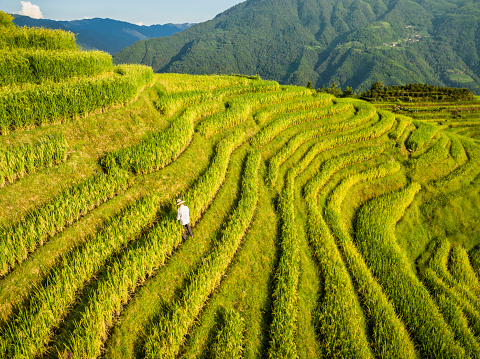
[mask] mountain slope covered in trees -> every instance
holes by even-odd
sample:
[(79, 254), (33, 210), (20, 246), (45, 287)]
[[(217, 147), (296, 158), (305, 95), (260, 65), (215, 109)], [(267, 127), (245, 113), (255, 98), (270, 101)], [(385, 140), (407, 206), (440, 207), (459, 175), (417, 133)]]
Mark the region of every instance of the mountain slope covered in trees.
[(178, 34), (164, 38), (140, 41), (116, 54), (114, 59), (117, 63), (134, 62), (150, 65), (157, 72), (173, 72), (198, 74), (227, 73), (259, 74), (262, 78), (278, 80), (282, 83), (304, 85), (309, 81), (317, 87), (334, 83), (343, 87), (350, 86), (358, 91), (367, 89), (376, 80), (388, 85), (400, 85), (412, 82), (425, 82), (440, 86), (465, 87), (479, 92), (480, 7), (477, 2), (466, 0), (433, 1), (393, 0), (248, 0), (218, 15), (214, 19), (194, 26)]

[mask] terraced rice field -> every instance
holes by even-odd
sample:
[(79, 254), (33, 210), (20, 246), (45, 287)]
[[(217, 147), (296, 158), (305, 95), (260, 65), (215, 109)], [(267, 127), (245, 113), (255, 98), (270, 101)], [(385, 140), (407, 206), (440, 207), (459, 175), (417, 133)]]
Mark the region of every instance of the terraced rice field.
[[(155, 74), (153, 86), (145, 88), (133, 103), (60, 123), (50, 121), (39, 127), (14, 130), (0, 137), (0, 148), (18, 153), (25, 146), (43, 146), (53, 134), (60, 144), (36, 162), (27, 156), (14, 168), (0, 157), (5, 172), (0, 193), (0, 357), (11, 358), (316, 358), (451, 358), (480, 357), (480, 147), (474, 135), (466, 135), (436, 121), (423, 121), (377, 108), (364, 101), (337, 98), (311, 90), (243, 76), (195, 76), (175, 74)], [(182, 240), (174, 203), (180, 197), (189, 208), (195, 237)]]
[(434, 124), (439, 128), (448, 132), (470, 138), (480, 141), (480, 97), (476, 96), (474, 101), (454, 102), (446, 102), (444, 101), (436, 102), (398, 103), (380, 103), (374, 105), (381, 109), (396, 109), (396, 113), (403, 114), (422, 121)]

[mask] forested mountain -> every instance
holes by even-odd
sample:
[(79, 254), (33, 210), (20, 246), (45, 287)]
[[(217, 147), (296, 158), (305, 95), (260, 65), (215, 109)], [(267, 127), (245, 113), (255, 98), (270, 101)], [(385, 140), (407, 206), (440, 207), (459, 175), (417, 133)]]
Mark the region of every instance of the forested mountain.
[(36, 27), (43, 27), (53, 29), (59, 29), (72, 32), (76, 34), (76, 41), (83, 49), (95, 49), (105, 51), (113, 54), (141, 39), (147, 39), (168, 36), (181, 31), (191, 26), (191, 24), (169, 24), (161, 25), (141, 26), (122, 21), (98, 18), (68, 21), (59, 21), (44, 19), (34, 19), (27, 16), (17, 15), (13, 15), (15, 24), (19, 26)]
[(278, 80), (282, 83), (304, 85), (309, 81), (317, 87), (334, 83), (343, 87), (350, 86), (358, 91), (367, 89), (375, 80), (387, 85), (400, 85), (413, 82), (429, 83), (439, 86), (466, 87), (479, 92), (480, 88), (480, 52), (480, 5), (478, 1), (462, 0), (248, 0), (218, 15), (214, 19), (194, 26), (178, 34), (164, 38), (140, 41), (116, 54), (114, 59), (117, 63), (136, 62), (151, 65), (156, 72), (173, 72), (198, 74), (227, 73), (260, 74), (262, 78)]

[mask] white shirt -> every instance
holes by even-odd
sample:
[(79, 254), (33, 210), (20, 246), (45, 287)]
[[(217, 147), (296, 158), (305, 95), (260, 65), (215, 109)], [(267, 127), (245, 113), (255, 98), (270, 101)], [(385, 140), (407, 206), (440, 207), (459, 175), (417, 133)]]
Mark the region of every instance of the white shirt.
[(177, 220), (179, 220), (182, 225), (185, 225), (189, 223), (189, 208), (183, 204), (179, 206), (179, 207), (177, 210)]

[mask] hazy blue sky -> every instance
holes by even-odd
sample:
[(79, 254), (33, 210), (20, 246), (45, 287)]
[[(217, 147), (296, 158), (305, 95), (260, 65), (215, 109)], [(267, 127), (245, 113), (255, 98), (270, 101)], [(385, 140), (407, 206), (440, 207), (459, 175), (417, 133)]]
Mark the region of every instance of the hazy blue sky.
[(209, 0), (205, 1), (197, 0), (79, 0), (75, 1), (65, 0), (32, 0), (28, 1), (12, 0), (0, 0), (0, 10), (5, 12), (26, 15), (33, 17), (60, 20), (73, 20), (97, 17), (108, 18), (146, 25), (172, 23), (200, 22), (212, 19), (215, 15), (245, 0)]

